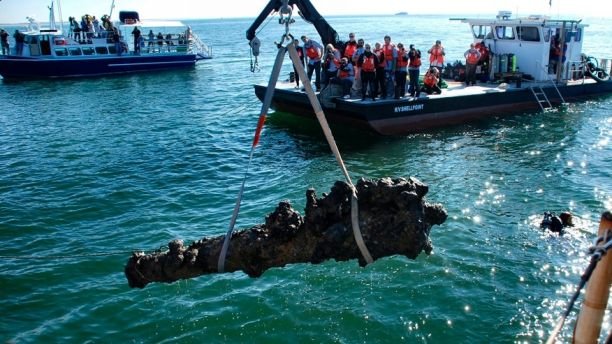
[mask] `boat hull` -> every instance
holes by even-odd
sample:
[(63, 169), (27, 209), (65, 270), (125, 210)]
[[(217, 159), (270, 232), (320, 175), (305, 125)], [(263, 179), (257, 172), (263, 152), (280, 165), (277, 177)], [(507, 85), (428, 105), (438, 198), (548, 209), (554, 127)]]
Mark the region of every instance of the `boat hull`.
[[(334, 98), (323, 109), (328, 120), (333, 123), (347, 124), (370, 130), (383, 135), (400, 135), (422, 131), (432, 128), (458, 124), (480, 119), (494, 118), (500, 115), (540, 109), (540, 106), (530, 88), (518, 88), (503, 90), (491, 89), (475, 94), (468, 94), (453, 96), (430, 96), (413, 100), (412, 99), (365, 101)], [(276, 88), (271, 107), (277, 111), (290, 113), (311, 118), (316, 117), (305, 93), (290, 89)], [(587, 97), (612, 92), (612, 82), (592, 83), (557, 86), (566, 103)], [(557, 105), (562, 102), (554, 86), (542, 87), (552, 105)], [(258, 98), (263, 100), (267, 87), (261, 85), (255, 85), (255, 91)]]
[(36, 79), (82, 77), (153, 71), (169, 69), (193, 67), (199, 58), (194, 54), (184, 54), (180, 55), (148, 55), (144, 56), (134, 55), (76, 58), (35, 58), (12, 56), (3, 56), (0, 60), (0, 74), (5, 79)]

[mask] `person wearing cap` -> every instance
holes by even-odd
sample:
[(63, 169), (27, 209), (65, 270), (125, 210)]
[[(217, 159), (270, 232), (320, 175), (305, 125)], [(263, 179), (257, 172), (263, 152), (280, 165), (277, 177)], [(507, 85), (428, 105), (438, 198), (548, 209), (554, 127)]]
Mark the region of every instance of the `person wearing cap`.
[(8, 32), (7, 32), (3, 29), (1, 29), (0, 32), (0, 40), (2, 51), (2, 55), (8, 55), (10, 51), (9, 46), (8, 38), (9, 36)]
[(408, 65), (408, 70), (410, 82), (408, 92), (411, 97), (420, 97), (419, 78), (421, 62), (421, 54), (420, 50), (416, 49), (414, 45), (411, 43), (408, 54), (410, 61)]
[(304, 35), (300, 37), (304, 44), (303, 48), (306, 52), (306, 56), (308, 57), (307, 73), (309, 80), (312, 80), (312, 75), (314, 71), (315, 74), (315, 82), (316, 92), (321, 90), (320, 82), (321, 66), (321, 61), (323, 50), (323, 48), (321, 44), (315, 41)]
[[(444, 61), (445, 51), (439, 39), (435, 43), (428, 51), (430, 55), (430, 67), (435, 67), (441, 72), (444, 66)], [(438, 86), (441, 86), (442, 79), (440, 77)]]

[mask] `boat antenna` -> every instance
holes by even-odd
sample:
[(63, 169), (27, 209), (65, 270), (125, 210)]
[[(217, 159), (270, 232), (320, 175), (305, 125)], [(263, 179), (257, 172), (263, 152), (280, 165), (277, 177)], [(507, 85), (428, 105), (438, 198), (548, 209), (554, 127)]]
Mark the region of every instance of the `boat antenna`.
[(115, 0), (113, 0), (111, 6), (109, 16), (109, 20), (113, 19), (112, 18), (112, 14), (115, 7)]
[(61, 1), (59, 0), (57, 0), (58, 8), (58, 12), (60, 23), (61, 31), (63, 34), (64, 30), (64, 25), (62, 13), (61, 8)]
[(55, 18), (54, 11), (54, 5), (53, 0), (48, 8), (49, 10), (49, 27), (50, 29), (55, 30), (56, 28)]

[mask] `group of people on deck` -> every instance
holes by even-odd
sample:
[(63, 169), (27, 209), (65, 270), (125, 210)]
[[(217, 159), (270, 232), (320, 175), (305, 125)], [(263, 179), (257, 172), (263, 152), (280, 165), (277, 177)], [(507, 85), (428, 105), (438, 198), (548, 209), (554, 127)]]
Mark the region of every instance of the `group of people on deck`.
[[(350, 33), (348, 41), (341, 50), (331, 44), (324, 47), (319, 43), (305, 35), (301, 37), (303, 47), (297, 39), (293, 41), (301, 61), (306, 67), (308, 79), (312, 80), (313, 73), (315, 79), (314, 83), (317, 91), (321, 91), (322, 85), (337, 84), (342, 86), (342, 96), (346, 99), (350, 98), (351, 89), (361, 91), (362, 101), (368, 96), (374, 101), (377, 97), (383, 99), (393, 96), (396, 100), (407, 96), (419, 98), (421, 91), (429, 94), (441, 92), (440, 86), (441, 82), (440, 72), (444, 65), (445, 50), (439, 40), (428, 50), (430, 65), (423, 80), (424, 86), (420, 88), (419, 81), (421, 62), (421, 51), (412, 44), (407, 48), (401, 43), (393, 44), (389, 35), (385, 36), (383, 44), (376, 42), (373, 47), (362, 39), (355, 40), (355, 33)], [(299, 77), (295, 69), (295, 73), (296, 88), (299, 88)]]
[[(360, 91), (363, 101), (368, 95), (373, 101), (378, 97), (383, 99), (393, 96), (396, 100), (406, 96), (418, 98), (421, 92), (429, 94), (441, 94), (442, 80), (441, 74), (444, 67), (446, 52), (440, 40), (436, 41), (427, 52), (429, 56), (429, 66), (423, 78), (421, 87), (419, 81), (422, 53), (411, 43), (407, 49), (402, 43), (393, 44), (389, 35), (385, 36), (383, 44), (375, 43), (373, 48), (362, 39), (355, 40), (355, 33), (350, 33), (349, 38), (342, 50), (329, 43), (325, 48), (318, 42), (306, 36), (301, 37), (303, 47), (297, 38), (294, 43), (302, 64), (306, 66), (307, 76), (311, 80), (314, 73), (314, 84), (317, 91), (330, 84), (337, 84), (342, 86), (342, 97), (346, 99), (350, 98), (351, 90)], [(472, 44), (465, 53), (466, 63), (466, 86), (476, 85), (476, 68), (482, 57), (479, 48)], [(294, 69), (296, 88), (300, 88), (300, 81), (296, 70)]]

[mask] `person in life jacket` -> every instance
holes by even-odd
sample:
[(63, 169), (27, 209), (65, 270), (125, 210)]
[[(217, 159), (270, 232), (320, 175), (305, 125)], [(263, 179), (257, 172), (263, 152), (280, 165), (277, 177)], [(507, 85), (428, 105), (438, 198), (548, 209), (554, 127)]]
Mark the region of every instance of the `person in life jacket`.
[(332, 83), (341, 85), (342, 89), (343, 99), (350, 99), (350, 92), (352, 85), (354, 81), (354, 70), (352, 65), (347, 58), (343, 57), (341, 60), (340, 65), (337, 72), (337, 76), (331, 79)]
[(409, 63), (408, 51), (405, 50), (402, 43), (398, 43), (397, 48), (397, 57), (395, 73), (395, 78), (396, 82), (395, 85), (395, 93), (394, 98), (399, 99), (405, 96), (406, 92), (407, 71), (407, 67)]
[(382, 48), (384, 53), (385, 63), (385, 73), (386, 83), (385, 88), (387, 89), (391, 88), (393, 90), (395, 83), (395, 73), (397, 58), (398, 56), (397, 49), (393, 43), (391, 43), (391, 39), (389, 35), (384, 36), (384, 44)]
[(480, 60), (481, 56), (480, 52), (475, 48), (475, 43), (471, 43), (469, 49), (463, 54), (466, 59), (466, 85), (468, 86), (476, 84), (476, 69), (477, 65)]
[(420, 97), (419, 78), (421, 62), (421, 54), (420, 50), (416, 49), (412, 43), (409, 47), (408, 55), (409, 59), (408, 70), (410, 82), (408, 92), (411, 97)]
[(341, 56), (340, 55), (340, 51), (331, 44), (327, 44), (325, 51), (325, 55), (323, 65), (322, 79), (323, 85), (327, 85), (333, 77), (337, 76), (337, 72), (340, 65)]
[(376, 79), (378, 94), (383, 98), (387, 98), (387, 93), (385, 71), (386, 64), (384, 52), (380, 43), (376, 41), (374, 52), (378, 60), (378, 64), (376, 66)]
[(435, 67), (430, 67), (426, 73), (423, 81), (424, 85), (423, 87), (423, 91), (428, 94), (440, 94), (442, 89), (438, 86), (439, 74), (439, 70)]
[[(305, 61), (306, 55), (305, 51), (303, 47), (299, 45), (299, 41), (298, 39), (294, 39), (294, 45), (296, 49), (297, 53), (297, 54), (302, 65), (302, 69), (305, 65)], [(300, 82), (299, 75), (295, 66), (293, 66), (294, 70), (294, 77), (296, 85), (295, 89), (299, 89)]]
[(366, 99), (367, 90), (369, 86), (371, 99), (374, 101), (377, 94), (376, 69), (379, 64), (378, 56), (372, 52), (370, 44), (365, 44), (364, 51), (358, 58), (357, 63), (360, 69), (361, 79), (361, 88), (362, 100)]
[(343, 50), (342, 55), (342, 57), (346, 57), (347, 59), (351, 60), (353, 55), (355, 52), (357, 48), (357, 43), (355, 39), (355, 34), (351, 32), (350, 34), (349, 32), (349, 39), (346, 43)]
[[(428, 51), (430, 55), (430, 67), (436, 67), (441, 73), (443, 69), (444, 65), (444, 61), (445, 51), (439, 39), (435, 43)], [(441, 86), (441, 77), (438, 86)]]
[(322, 56), (323, 48), (321, 44), (311, 39), (304, 35), (300, 37), (304, 44), (303, 48), (304, 48), (308, 59), (307, 70), (307, 74), (310, 81), (312, 80), (312, 75), (314, 71), (315, 74), (315, 82), (316, 92), (321, 90), (320, 78), (321, 72), (321, 60)]
[(556, 35), (551, 38), (551, 42), (549, 58), (549, 74), (553, 74), (557, 72), (557, 66), (562, 52), (560, 43), (558, 38)]

